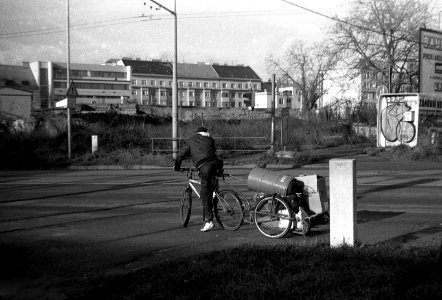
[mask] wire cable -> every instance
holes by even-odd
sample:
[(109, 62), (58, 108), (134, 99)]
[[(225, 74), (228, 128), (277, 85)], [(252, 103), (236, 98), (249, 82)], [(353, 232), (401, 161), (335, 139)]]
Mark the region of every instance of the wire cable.
[[(281, 1), (299, 8), (301, 9), (309, 12), (329, 19), (338, 22), (354, 27), (370, 32), (378, 34), (382, 36), (385, 34), (381, 32), (367, 27), (352, 23), (345, 20), (340, 19), (336, 17), (329, 16), (319, 12), (313, 10), (294, 3), (290, 1), (286, 0), (281, 0)], [(418, 43), (420, 41), (399, 37), (401, 38), (398, 38), (393, 35), (394, 36), (391, 36), (392, 39), (397, 41), (399, 40), (406, 41), (414, 43)]]

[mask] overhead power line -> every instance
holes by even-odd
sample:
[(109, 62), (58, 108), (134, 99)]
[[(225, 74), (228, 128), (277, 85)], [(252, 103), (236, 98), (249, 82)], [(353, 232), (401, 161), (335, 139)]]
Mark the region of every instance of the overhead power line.
[[(118, 19), (101, 21), (97, 22), (80, 24), (72, 25), (71, 28), (73, 30), (88, 29), (106, 26), (126, 24), (134, 23), (139, 22), (161, 20), (159, 19), (154, 19), (149, 17), (143, 16), (138, 16), (136, 17), (131, 17)], [(32, 36), (43, 35), (62, 32), (66, 31), (66, 27), (57, 27), (59, 28), (41, 29), (18, 32), (6, 33), (0, 34), (0, 39), (18, 38)]]
[[(385, 34), (381, 32), (367, 27), (356, 24), (354, 24), (345, 20), (340, 19), (340, 18), (327, 15), (311, 9), (299, 5), (287, 0), (281, 0), (281, 1), (309, 12), (323, 17), (327, 18), (336, 22), (342, 23), (353, 27), (359, 28), (359, 29), (374, 33), (381, 35)], [(419, 42), (417, 40), (413, 40), (401, 37), (402, 38), (397, 38), (393, 35), (394, 36), (390, 36), (395, 40), (401, 40), (415, 43)]]
[[(302, 12), (293, 10), (291, 11), (284, 10), (282, 11), (260, 11), (252, 12), (248, 11), (232, 12), (219, 12), (179, 14), (179, 19), (200, 19), (204, 18), (239, 17), (267, 16), (276, 15), (287, 15), (302, 14)], [(111, 20), (106, 20), (98, 22), (73, 25), (71, 27), (72, 30), (88, 29), (111, 25), (116, 25), (134, 23), (138, 22), (160, 20), (159, 18), (152, 18), (154, 16), (144, 15), (142, 16), (131, 17)], [(63, 32), (67, 29), (63, 27), (59, 27), (55, 28), (49, 28), (26, 31), (6, 33), (0, 33), (0, 39), (17, 38)], [(161, 19), (169, 19), (174, 18), (169, 15), (160, 15)]]

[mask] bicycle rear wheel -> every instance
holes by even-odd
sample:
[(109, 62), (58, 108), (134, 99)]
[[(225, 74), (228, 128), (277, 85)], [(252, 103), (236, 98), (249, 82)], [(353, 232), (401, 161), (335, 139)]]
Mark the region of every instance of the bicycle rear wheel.
[(234, 191), (230, 190), (224, 190), (217, 193), (214, 198), (214, 210), (216, 219), (220, 226), (227, 230), (236, 230), (241, 226), (243, 221), (243, 217), (242, 204), (240, 199)]
[(192, 190), (189, 186), (184, 190), (180, 203), (180, 220), (183, 227), (187, 227), (190, 217), (191, 213), (192, 201)]
[(280, 238), (284, 236), (291, 228), (291, 224), (292, 224), (290, 208), (288, 204), (284, 199), (277, 197), (269, 196), (259, 201), (255, 209), (255, 224), (260, 232), (266, 236), (272, 238)]

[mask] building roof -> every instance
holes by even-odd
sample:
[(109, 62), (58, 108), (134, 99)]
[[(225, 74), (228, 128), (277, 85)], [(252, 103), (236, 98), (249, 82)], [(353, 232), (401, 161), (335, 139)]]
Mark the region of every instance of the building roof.
[(228, 79), (232, 78), (239, 79), (261, 80), (259, 76), (253, 71), (253, 69), (248, 66), (236, 66), (222, 65), (218, 65), (214, 64), (212, 66), (219, 76), (219, 77)]
[(132, 73), (143, 74), (151, 74), (160, 75), (173, 76), (172, 67), (171, 62), (153, 61), (132, 60), (126, 59), (122, 59), (123, 64), (126, 66), (132, 66)]
[[(124, 66), (106, 65), (92, 64), (88, 64), (70, 63), (70, 69), (73, 70), (84, 70), (93, 71), (114, 72), (124, 72), (126, 71)], [(65, 63), (58, 63), (54, 62), (53, 64), (54, 68), (56, 67), (63, 68), (65, 69), (67, 64)]]
[(218, 74), (214, 70), (211, 65), (201, 64), (179, 63), (177, 65), (177, 76), (182, 77), (200, 78), (217, 79), (219, 78)]
[(8, 65), (0, 65), (0, 76), (1, 86), (8, 87), (20, 90), (29, 91), (37, 90), (38, 86), (35, 80), (30, 68), (24, 66)]

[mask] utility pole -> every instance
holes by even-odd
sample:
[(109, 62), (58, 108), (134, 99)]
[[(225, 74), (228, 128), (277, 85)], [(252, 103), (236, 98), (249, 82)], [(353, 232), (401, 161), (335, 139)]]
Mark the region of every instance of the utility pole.
[(150, 0), (152, 2), (164, 9), (174, 16), (174, 44), (173, 67), (173, 76), (172, 99), (172, 139), (173, 159), (177, 159), (178, 149), (178, 95), (177, 90), (178, 86), (177, 81), (177, 59), (178, 61), (177, 54), (177, 23), (176, 4), (176, 0), (174, 0), (174, 9), (173, 11), (167, 8), (156, 1)]
[[(70, 31), (69, 10), (69, 0), (66, 0), (66, 13), (67, 19), (66, 17), (67, 37), (67, 67), (66, 65), (67, 73), (66, 90), (68, 90), (70, 83)], [(67, 99), (67, 119), (68, 141), (68, 159), (71, 159), (71, 114), (69, 102)]]

